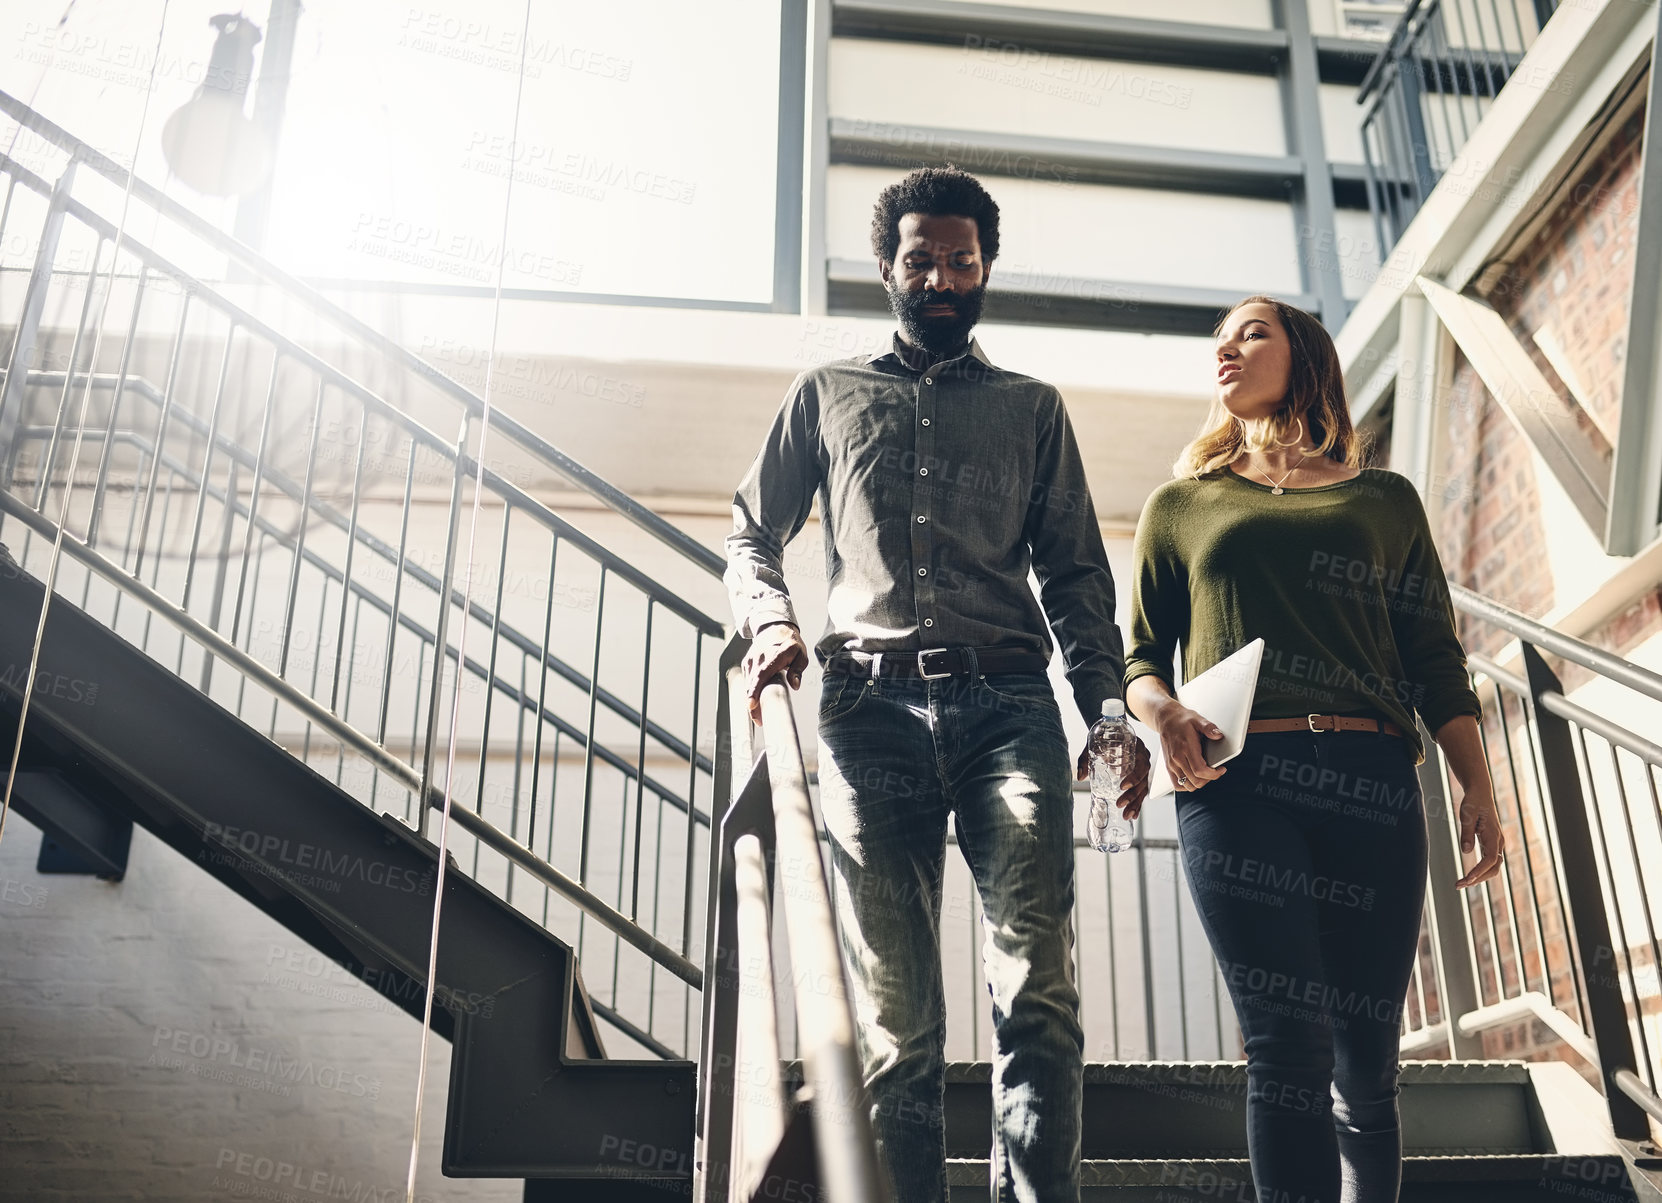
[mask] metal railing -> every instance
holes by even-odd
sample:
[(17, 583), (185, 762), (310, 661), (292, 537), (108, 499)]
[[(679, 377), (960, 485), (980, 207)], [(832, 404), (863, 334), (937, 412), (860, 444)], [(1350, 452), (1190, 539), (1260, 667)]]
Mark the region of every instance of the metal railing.
[[(577, 948), (596, 1011), (639, 1046), (661, 1056), (695, 1056), (704, 936), (694, 921), (704, 897), (715, 764), (698, 733), (725, 633), (721, 623), (544, 504), (531, 491), (553, 479), (584, 489), (708, 573), (720, 559), (493, 408), (486, 442), (483, 400), (139, 181), (131, 182), (134, 208), (111, 271), (124, 170), (2, 93), (0, 108), (51, 151), (32, 167), (0, 154), (0, 329), (10, 328), (0, 389), (0, 531), (25, 569), (40, 573), (61, 515), (67, 515), (59, 592), (373, 809), (393, 812), (424, 834), (441, 795), (453, 696), (458, 700), (453, 853), (464, 870)], [(465, 501), (482, 486), (480, 530), (469, 560)], [(95, 331), (108, 289), (108, 330)]]
[(1378, 244), (1386, 253), (1397, 241), (1436, 184), (1458, 154), (1557, 6), (1557, 0), (1412, 0), (1359, 86), (1357, 103), (1366, 106), (1361, 126), (1367, 188)]
[[(1504, 871), (1462, 897), (1452, 887), (1458, 861), (1458, 822), (1449, 805), (1446, 766), (1437, 754), (1422, 764), (1432, 839), (1431, 902), (1406, 1023), (1405, 1046), (1412, 1052), (1441, 1046), (1458, 1058), (1484, 1055), (1483, 1032), (1499, 1027), (1540, 1022), (1603, 1084), (1615, 1135), (1632, 1142), (1647, 1139), (1646, 1114), (1662, 1119), (1657, 1087), (1662, 1071), (1662, 993), (1658, 981), (1662, 900), (1650, 888), (1662, 871), (1662, 802), (1658, 802), (1662, 745), (1625, 725), (1650, 708), (1652, 729), (1662, 717), (1662, 676), (1554, 630), (1458, 586), (1451, 591), (1484, 714), (1481, 729), (1507, 845)], [(1558, 672), (1583, 676), (1597, 703), (1570, 700)], [(1515, 646), (1521, 670), (1502, 664), (1501, 648)]]
[[(793, 709), (782, 680), (763, 688), (760, 700), (764, 749), (718, 823), (713, 843), (705, 1001), (705, 1061), (700, 1086), (701, 1179), (705, 1201), (781, 1196), (824, 1197), (832, 1203), (882, 1203), (888, 1196), (875, 1144), (823, 856)], [(779, 896), (792, 986), (790, 993), (805, 1088), (793, 1098), (784, 1078), (780, 1016), (774, 990), (776, 969), (770, 900)], [(722, 739), (736, 765), (752, 764), (751, 725), (739, 661), (748, 643), (735, 639), (723, 661)]]

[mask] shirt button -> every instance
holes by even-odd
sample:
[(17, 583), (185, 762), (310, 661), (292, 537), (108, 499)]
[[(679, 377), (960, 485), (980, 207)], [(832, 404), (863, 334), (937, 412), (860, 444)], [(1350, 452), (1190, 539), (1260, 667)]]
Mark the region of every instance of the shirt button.
[(928, 426), (931, 424), (931, 420), (926, 417), (921, 420), (921, 424), (924, 426)]
[(920, 475), (924, 476), (928, 475), (928, 468), (920, 468)]
[(921, 566), (918, 570), (918, 576), (927, 576), (927, 568), (921, 568)]
[(926, 618), (923, 625), (926, 627), (933, 627), (933, 619)]
[(917, 523), (922, 524), (926, 522), (926, 517), (922, 515), (918, 515), (916, 519)]
[(933, 381), (932, 378), (925, 377), (924, 382), (927, 385), (932, 385)]

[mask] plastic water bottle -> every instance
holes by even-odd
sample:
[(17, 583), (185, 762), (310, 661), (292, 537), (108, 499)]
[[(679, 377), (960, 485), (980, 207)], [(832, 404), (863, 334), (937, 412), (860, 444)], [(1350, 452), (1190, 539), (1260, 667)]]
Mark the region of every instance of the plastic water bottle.
[(1092, 799), (1088, 821), (1088, 836), (1093, 849), (1112, 853), (1131, 847), (1134, 831), (1133, 822), (1126, 818), (1116, 805), (1125, 776), (1132, 764), (1137, 737), (1128, 720), (1123, 701), (1110, 698), (1102, 702), (1102, 716), (1091, 728), (1088, 736), (1089, 768)]

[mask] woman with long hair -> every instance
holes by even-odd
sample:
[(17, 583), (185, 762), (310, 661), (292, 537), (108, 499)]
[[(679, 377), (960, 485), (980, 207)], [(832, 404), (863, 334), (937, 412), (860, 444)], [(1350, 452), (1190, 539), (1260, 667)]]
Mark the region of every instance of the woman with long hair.
[[(1416, 768), (1426, 754), (1414, 720), (1423, 718), (1459, 783), (1461, 848), (1480, 857), (1457, 886), (1472, 887), (1500, 871), (1503, 844), (1478, 726), (1480, 716), (1427, 517), (1413, 483), (1397, 473), (1368, 467), (1348, 413), (1340, 365), (1331, 337), (1314, 317), (1271, 297), (1253, 296), (1235, 306), (1216, 328), (1216, 397), (1206, 424), (1144, 507), (1136, 538), (1131, 647), (1125, 675), (1129, 708), (1159, 735), (1174, 788), (1180, 841), (1190, 889), (1241, 1024), (1248, 1068), (1247, 1126), (1253, 1177), (1260, 1203), (1388, 1203), (1398, 1198), (1402, 1164), (1397, 1089), (1399, 1023), (1418, 943), (1427, 869), (1427, 837)], [(1174, 698), (1173, 660), (1179, 644), (1189, 680), (1259, 636), (1266, 643), (1244, 750), (1225, 765), (1209, 765), (1203, 746), (1223, 733)]]

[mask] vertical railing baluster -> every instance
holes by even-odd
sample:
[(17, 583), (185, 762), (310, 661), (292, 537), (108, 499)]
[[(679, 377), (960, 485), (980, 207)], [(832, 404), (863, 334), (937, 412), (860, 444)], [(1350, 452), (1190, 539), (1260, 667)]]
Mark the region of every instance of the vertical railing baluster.
[(1186, 968), (1183, 951), (1183, 912), (1178, 851), (1173, 849), (1172, 891), (1176, 962), (1177, 967), (1181, 1046), (1181, 1056), (1186, 1060), (1189, 1056), (1189, 1035), (1187, 1023), (1187, 1007)]
[[(1549, 999), (1555, 1001), (1547, 965), (1546, 944), (1540, 918), (1540, 904), (1532, 852), (1529, 846), (1529, 830), (1506, 711), (1505, 695), (1499, 682), (1492, 682), (1498, 716), (1498, 727), (1505, 751), (1514, 807), (1516, 812), (1519, 836), (1528, 881), (1531, 904), (1530, 911), (1532, 930), (1541, 963), (1544, 992)], [(1527, 977), (1524, 977), (1524, 989), (1528, 988)]]
[[(105, 438), (96, 473), (94, 495), (86, 540), (89, 547), (95, 546), (106, 492), (107, 479), (114, 447), (121, 403), (124, 398), (132, 351), (137, 339), (137, 328), (148, 281), (149, 265), (141, 260), (135, 287), (134, 301), (126, 337), (122, 347), (105, 433)], [(0, 230), (4, 219), (0, 218)]]
[[(346, 675), (346, 685), (337, 717), (350, 722), (350, 704), (353, 681), (357, 669), (356, 654), (364, 597), (360, 594), (352, 599), (351, 650)], [(343, 789), (344, 765), (346, 746), (344, 741), (337, 740), (338, 755), (337, 760), (336, 785)], [(337, 651), (336, 678), (338, 683), (340, 673), (339, 654)], [(343, 590), (342, 612), (350, 595)]]
[[(170, 470), (167, 478), (161, 518), (162, 540), (165, 541), (173, 493), (173, 481), (176, 474)], [(153, 617), (153, 612), (147, 605), (144, 612), (144, 622), (140, 646), (149, 653), (150, 634)], [(150, 585), (152, 589), (160, 594), (161, 555), (157, 554), (153, 559)], [(181, 646), (184, 641), (181, 634)], [(141, 539), (141, 556), (143, 543)]]
[[(530, 808), (526, 845), (534, 849), (542, 756), (543, 731), (545, 723), (549, 652), (552, 627), (552, 614), (559, 535), (552, 532), (547, 582), (544, 626), (538, 662), (537, 720), (533, 744)], [(552, 825), (552, 796), (548, 821)], [(544, 920), (546, 924), (546, 890)], [(686, 950), (684, 946), (681, 950), (685, 956)]]
[(1532, 711), (1527, 697), (1522, 697), (1519, 702), (1525, 718), (1521, 728), (1528, 746), (1533, 790), (1556, 894), (1555, 900), (1564, 939), (1562, 943), (1566, 950), (1565, 972), (1570, 984), (1577, 1021), (1585, 1027), (1590, 1027), (1590, 1014), (1572, 953), (1568, 951), (1571, 928), (1568, 902), (1569, 894), (1556, 826), (1551, 820), (1544, 759), (1537, 741)]
[(393, 578), (393, 591), (388, 619), (387, 648), (383, 663), (383, 679), (377, 719), (377, 743), (385, 744), (390, 711), (390, 698), (395, 662), (395, 651), (400, 622), (403, 584), (407, 569), (408, 537), (413, 494), (416, 442), (412, 435), (406, 470), (400, 517), (399, 543)]
[[(353, 477), (350, 495), (350, 505), (342, 567), (342, 595), (337, 628), (335, 658), (330, 695), (329, 709), (338, 716), (345, 717), (341, 707), (341, 671), (347, 659), (345, 642), (347, 622), (347, 607), (352, 591), (352, 575), (358, 536), (364, 458), (369, 440), (370, 416), (366, 408), (361, 408), (362, 421), (354, 457)], [(321, 622), (318, 638), (320, 654), (322, 642)]]
[[(82, 344), (94, 297), (105, 240), (101, 237), (97, 240), (80, 314), (72, 338), (60, 397), (49, 442), (41, 457), (34, 506), (38, 512), (45, 513), (52, 474), (59, 446), (64, 435), (76, 379)], [(90, 390), (94, 365), (89, 365), (85, 373)], [(71, 478), (66, 484), (66, 493), (71, 492), (74, 484)]]
[[(579, 881), (586, 885), (588, 881), (588, 863), (590, 843), (597, 705), (601, 659), (606, 584), (608, 573), (606, 564), (601, 561), (596, 603), (596, 617), (584, 749), (582, 818), (579, 837)], [(580, 914), (578, 919), (579, 949), (585, 932), (584, 915)]]
[[(683, 955), (690, 956), (690, 943), (692, 930), (695, 854), (697, 838), (697, 802), (699, 706), (701, 697), (703, 636), (694, 629), (693, 690), (688, 762), (689, 768), (686, 815), (683, 917), (681, 938), (679, 948)], [(712, 792), (711, 820), (712, 830), (717, 819), (720, 806)], [(715, 761), (731, 752), (717, 746), (711, 760)], [(834, 874), (830, 879), (834, 890)]]
[(1468, 903), (1454, 885), (1462, 874), (1459, 846), (1459, 821), (1449, 795), (1442, 754), (1422, 719), (1417, 725), (1426, 755), (1416, 770), (1428, 832), (1428, 895), (1426, 914), (1430, 927), (1441, 1018), (1446, 1025), (1451, 1057), (1463, 1060), (1482, 1056), (1481, 1037), (1460, 1032), (1458, 1018), (1481, 1006), (1475, 932)]
[[(422, 838), (428, 838), (433, 782), (433, 764), (442, 704), (444, 668), (448, 654), (448, 630), (456, 556), (458, 551), (459, 519), (469, 420), (464, 416), (451, 459), (453, 467), (451, 494), (447, 511), (446, 547), (443, 570), (437, 593), (438, 609), (435, 628), (433, 661), (434, 673), (422, 751), (422, 764), (417, 829)], [(460, 706), (459, 685), (464, 669), (458, 649), (456, 676), (458, 692), (454, 705)], [(465, 623), (469, 617), (464, 611), (460, 620)], [(449, 747), (448, 754), (454, 757), (456, 750)]]
[[(1649, 1138), (1648, 1120), (1644, 1112), (1616, 1085), (1615, 1070), (1632, 1067), (1635, 1059), (1622, 988), (1614, 969), (1614, 954), (1591, 830), (1592, 813), (1581, 787), (1569, 723), (1543, 706), (1542, 697), (1548, 692), (1562, 695), (1562, 685), (1535, 646), (1524, 640), (1521, 647), (1531, 693), (1530, 708), (1539, 736), (1547, 789), (1546, 800), (1564, 859), (1568, 910), (1574, 933), (1573, 947), (1585, 978), (1588, 1017), (1600, 1060), (1599, 1070), (1614, 1134), (1620, 1139), (1637, 1141)], [(1606, 956), (1613, 962), (1608, 970), (1602, 967)]]
[(286, 677), (294, 613), (297, 602), (299, 576), (313, 501), (314, 474), (317, 461), (317, 442), (320, 430), (325, 384), (320, 375), (314, 397), (303, 484), (301, 488), (300, 510), (296, 531), (283, 620), (277, 671), (278, 675)]
[[(1622, 828), (1626, 834), (1638, 891), (1639, 910), (1645, 922), (1646, 938), (1651, 951), (1653, 970), (1662, 975), (1662, 948), (1658, 945), (1657, 933), (1649, 909), (1649, 895), (1634, 830), (1633, 814), (1629, 805), (1616, 745), (1607, 743), (1613, 778), (1621, 806)], [(1629, 968), (1628, 976), (1633, 985), (1635, 1025), (1638, 1030), (1642, 1063), (1648, 1070), (1654, 1063), (1644, 1022), (1645, 1012), (1637, 975), (1633, 966), (1632, 944), (1626, 940), (1624, 924), (1622, 937)], [(1620, 915), (1621, 900), (1612, 880), (1611, 908)]]
[(176, 388), (192, 294), (187, 291), (182, 294), (178, 324), (157, 419), (156, 435), (153, 447), (150, 476), (146, 489), (145, 504), (139, 531), (139, 542), (132, 574), (142, 580), (143, 562), (148, 541), (156, 487), (167, 435), (167, 428)]
[(1155, 1002), (1155, 987), (1150, 920), (1147, 849), (1144, 838), (1140, 837), (1135, 840), (1138, 874), (1138, 897), (1140, 917), (1142, 966), (1144, 987), (1145, 1032), (1147, 1043), (1146, 1059), (1157, 1059), (1158, 1053)]
[(28, 374), (37, 351), (41, 319), (54, 276), (57, 254), (67, 207), (79, 163), (79, 155), (72, 155), (50, 193), (32, 269), (26, 285), (16, 330), (7, 360), (5, 382), (0, 387), (0, 490), (11, 489), (16, 454), (19, 444), (16, 434), (22, 422)]
[[(511, 777), (512, 785), (508, 831), (511, 838), (518, 839), (518, 827), (524, 746), (524, 729), (527, 712), (528, 656), (522, 652), (520, 658), (519, 704), (517, 708), (515, 727), (515, 752)], [(505, 898), (512, 906), (515, 863), (511, 858), (507, 864), (507, 873), (505, 887)], [(532, 721), (540, 725), (541, 716), (540, 711), (532, 715)], [(528, 838), (524, 846), (531, 846)]]
[[(323, 657), (323, 647), (322, 632), (326, 619), (331, 581), (327, 574), (320, 572), (319, 606), (312, 641), (312, 658), (311, 675), (307, 696), (315, 700), (318, 695), (318, 685)], [(310, 765), (310, 741), (314, 724), (308, 717), (305, 721), (301, 760)], [(345, 604), (345, 594), (343, 590), (343, 608)]]
[[(269, 377), (265, 403), (262, 413), (241, 557), (241, 564), (232, 618), (231, 641), (234, 645), (240, 636), (244, 600), (247, 594), (250, 571), (250, 554), (255, 544), (260, 498), (265, 482), (265, 470), (271, 423), (277, 402), (277, 385), (279, 369), (283, 361), (282, 353), (274, 353)], [(257, 569), (253, 572), (255, 582), (260, 581)], [(263, 549), (263, 539), (258, 541)]]
[(214, 394), (210, 409), (210, 415), (192, 521), (191, 536), (186, 559), (186, 574), (179, 600), (180, 610), (189, 611), (210, 481), (215, 443), (218, 433), (219, 421), (237, 328), (234, 323), (228, 327)]
[[(1503, 863), (1498, 878), (1501, 883), (1504, 900), (1503, 909), (1514, 950), (1515, 968), (1520, 994), (1529, 988), (1524, 971), (1524, 954), (1519, 933), (1518, 915), (1510, 880), (1511, 863)], [(1508, 997), (1504, 988), (1504, 972), (1500, 947), (1500, 933), (1493, 928), (1494, 921), (1492, 911), (1490, 918), (1494, 947), (1495, 969), (1500, 998)], [(1479, 722), (1478, 731), (1485, 764), (1493, 775), (1494, 757), (1484, 725)], [(1500, 725), (1504, 728), (1504, 713), (1500, 717)], [(1500, 806), (1497, 799), (1497, 815)]]
[(632, 881), (630, 909), (626, 912), (632, 920), (637, 918), (639, 907), (640, 866), (642, 831), (644, 824), (644, 802), (646, 767), (645, 757), (652, 643), (652, 625), (655, 601), (648, 595), (645, 619), (642, 687), (638, 736), (635, 808), (636, 818), (633, 861), (631, 873)]

